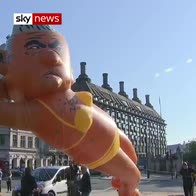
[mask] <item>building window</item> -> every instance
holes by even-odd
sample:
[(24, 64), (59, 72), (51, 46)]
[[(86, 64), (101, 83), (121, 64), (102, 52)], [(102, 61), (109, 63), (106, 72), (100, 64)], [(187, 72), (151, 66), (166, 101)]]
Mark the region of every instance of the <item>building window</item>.
[(20, 145), (21, 148), (25, 148), (25, 136), (21, 136)]
[(32, 137), (28, 137), (28, 148), (32, 148), (33, 146), (33, 138)]
[(13, 147), (17, 147), (17, 135), (13, 135), (12, 145)]
[(5, 135), (1, 134), (0, 137), (0, 146), (4, 146), (5, 144)]
[(38, 149), (40, 145), (39, 144), (39, 140), (36, 136), (35, 141), (35, 148), (37, 148)]

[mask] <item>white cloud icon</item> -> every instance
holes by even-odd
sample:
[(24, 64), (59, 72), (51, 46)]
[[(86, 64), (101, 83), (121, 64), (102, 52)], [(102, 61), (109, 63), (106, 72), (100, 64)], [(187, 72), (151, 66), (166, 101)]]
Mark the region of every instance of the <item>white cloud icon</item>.
[(173, 70), (175, 69), (172, 67), (168, 67), (170, 68), (167, 68), (163, 71), (167, 73), (174, 71)]
[(186, 61), (187, 64), (193, 63), (191, 62), (193, 61), (192, 58), (188, 58)]

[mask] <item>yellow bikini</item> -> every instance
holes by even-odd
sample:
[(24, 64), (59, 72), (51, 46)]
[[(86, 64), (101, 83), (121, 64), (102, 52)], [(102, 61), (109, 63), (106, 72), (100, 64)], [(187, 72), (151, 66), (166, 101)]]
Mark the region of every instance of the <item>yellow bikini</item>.
[[(65, 152), (79, 145), (80, 145), (81, 142), (85, 137), (93, 122), (92, 114), (88, 111), (84, 109), (81, 109), (76, 112), (76, 115), (74, 121), (74, 125), (67, 122), (58, 115), (54, 110), (49, 107), (46, 103), (39, 99), (36, 100), (47, 109), (54, 117), (65, 125), (69, 127), (73, 128), (83, 133), (83, 136), (74, 144), (68, 148), (64, 150)], [(91, 163), (86, 164), (88, 168), (93, 169), (94, 169), (106, 163), (112, 159), (118, 152), (120, 148), (120, 142), (118, 128), (115, 134), (115, 136), (111, 145), (104, 155), (102, 157), (95, 161)], [(92, 96), (90, 93), (86, 92), (77, 92), (76, 95), (85, 105), (91, 107), (93, 104), (92, 100)]]

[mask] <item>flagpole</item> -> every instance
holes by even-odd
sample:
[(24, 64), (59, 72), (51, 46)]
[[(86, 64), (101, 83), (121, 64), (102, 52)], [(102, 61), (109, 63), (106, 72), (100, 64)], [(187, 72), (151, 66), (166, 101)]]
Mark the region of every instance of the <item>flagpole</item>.
[(162, 117), (162, 113), (161, 104), (161, 100), (159, 95), (159, 101), (160, 113), (161, 118)]

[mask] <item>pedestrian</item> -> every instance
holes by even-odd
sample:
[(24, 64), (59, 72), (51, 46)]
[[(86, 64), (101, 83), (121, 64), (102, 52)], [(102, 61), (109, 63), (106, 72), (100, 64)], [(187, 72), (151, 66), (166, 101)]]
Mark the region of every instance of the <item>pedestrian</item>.
[(190, 167), (189, 168), (187, 162), (184, 162), (180, 171), (181, 176), (182, 174), (183, 183), (183, 187), (185, 196), (193, 196), (194, 190), (194, 182), (193, 175), (195, 172), (195, 170)]
[(11, 191), (11, 184), (12, 178), (12, 174), (11, 170), (8, 170), (6, 179), (7, 187), (7, 192)]
[(79, 166), (72, 160), (71, 162), (70, 160), (70, 165), (67, 176), (67, 182), (68, 192), (68, 196), (79, 196), (80, 194), (78, 188), (78, 180), (79, 170)]
[(91, 184), (90, 173), (88, 172), (88, 168), (85, 166), (81, 166), (82, 177), (80, 181), (80, 187), (79, 189), (81, 193), (81, 196), (89, 196), (92, 189), (91, 188)]
[(2, 178), (3, 174), (1, 168), (0, 169), (0, 194), (1, 192), (1, 186)]
[(175, 170), (173, 166), (171, 169), (171, 178), (174, 179), (175, 174)]
[(26, 168), (25, 171), (25, 173), (21, 180), (21, 196), (32, 196), (33, 191), (36, 189), (37, 189), (37, 185), (35, 179), (31, 174), (31, 170), (30, 168)]
[[(193, 169), (194, 171), (193, 176), (192, 174), (193, 180), (193, 187), (195, 185), (196, 179), (196, 171), (195, 173), (196, 170), (194, 165), (193, 164), (189, 164), (189, 168)], [(193, 189), (193, 191), (194, 191), (194, 190)]]

